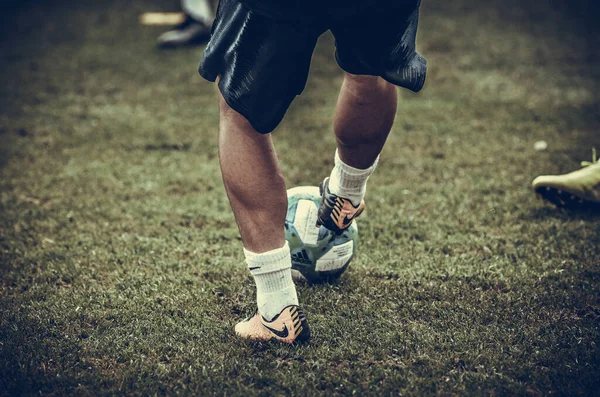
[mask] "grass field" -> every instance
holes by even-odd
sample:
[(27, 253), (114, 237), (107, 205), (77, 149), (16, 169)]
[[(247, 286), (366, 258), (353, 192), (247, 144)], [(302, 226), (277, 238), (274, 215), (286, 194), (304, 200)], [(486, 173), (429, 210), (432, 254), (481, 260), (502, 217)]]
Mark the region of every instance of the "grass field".
[[(429, 63), (428, 81), (420, 95), (402, 91), (397, 119), (377, 172), (369, 179), (368, 210), (360, 221), (361, 240), (357, 257), (338, 283), (298, 288), (313, 331), (311, 343), (301, 346), (249, 343), (235, 338), (232, 325), (255, 310), (254, 284), (244, 264), (239, 235), (222, 186), (216, 155), (218, 112), (214, 88), (195, 73), (203, 48), (159, 52), (153, 42), (164, 28), (139, 26), (137, 16), (144, 11), (176, 11), (177, 1), (29, 2), (0, 11), (0, 367), (0, 395), (188, 394), (193, 395), (349, 395), (444, 394), (597, 395), (600, 385), (600, 214), (562, 212), (541, 203), (528, 186), (538, 174), (569, 172), (591, 157), (591, 146), (600, 147), (600, 69), (598, 16), (592, 1), (423, 1), (418, 47)], [(330, 124), (342, 75), (332, 56), (333, 37), (324, 35), (315, 53), (309, 82), (274, 135), (288, 186), (317, 184), (332, 167), (334, 141)], [(537, 140), (548, 141), (547, 151), (533, 151)]]

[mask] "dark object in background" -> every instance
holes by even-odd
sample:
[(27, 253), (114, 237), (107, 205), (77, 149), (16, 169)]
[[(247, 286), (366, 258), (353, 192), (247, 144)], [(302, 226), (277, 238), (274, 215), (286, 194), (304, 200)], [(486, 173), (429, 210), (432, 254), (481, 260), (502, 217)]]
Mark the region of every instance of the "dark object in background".
[(173, 29), (162, 34), (157, 40), (158, 46), (162, 48), (172, 48), (189, 45), (201, 44), (207, 41), (210, 37), (211, 25), (207, 25), (203, 22), (199, 22), (189, 16), (187, 16), (185, 21), (178, 25)]
[(163, 33), (157, 40), (158, 46), (162, 48), (172, 48), (190, 45), (195, 45), (204, 43), (209, 39), (212, 25), (214, 19), (212, 9), (208, 0), (181, 0), (182, 9), (186, 16), (186, 19), (172, 30)]

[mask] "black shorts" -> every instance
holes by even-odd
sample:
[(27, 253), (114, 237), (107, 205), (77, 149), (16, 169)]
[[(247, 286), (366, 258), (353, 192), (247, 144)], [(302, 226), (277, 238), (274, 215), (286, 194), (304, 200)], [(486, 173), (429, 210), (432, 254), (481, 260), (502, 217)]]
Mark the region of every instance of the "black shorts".
[(426, 61), (415, 49), (420, 0), (386, 2), (386, 6), (372, 8), (339, 20), (333, 17), (318, 22), (302, 21), (284, 21), (272, 19), (249, 9), (237, 0), (220, 0), (211, 36), (198, 71), (206, 80), (213, 81), (220, 75), (219, 88), (228, 105), (246, 118), (259, 133), (269, 133), (279, 124), (293, 99), (303, 91), (308, 75), (312, 54), (319, 35), (330, 29), (336, 41), (336, 60), (341, 68), (350, 74), (380, 76), (391, 83), (417, 92), (423, 87), (426, 71)]

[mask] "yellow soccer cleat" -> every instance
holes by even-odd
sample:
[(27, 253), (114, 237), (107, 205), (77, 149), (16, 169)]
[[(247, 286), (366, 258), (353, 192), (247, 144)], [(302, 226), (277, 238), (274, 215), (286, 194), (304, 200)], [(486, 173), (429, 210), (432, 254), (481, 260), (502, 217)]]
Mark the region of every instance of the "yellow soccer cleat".
[(310, 331), (304, 314), (298, 306), (294, 305), (286, 306), (272, 321), (268, 321), (257, 311), (254, 316), (240, 322), (235, 327), (235, 332), (240, 337), (256, 341), (268, 341), (272, 339), (289, 344), (297, 342), (301, 342), (308, 341), (310, 337)]
[(582, 169), (563, 175), (549, 175), (539, 176), (533, 180), (532, 186), (537, 195), (543, 199), (556, 205), (557, 207), (575, 209), (575, 208), (600, 207), (600, 162), (597, 161), (595, 148), (593, 150), (593, 158), (592, 162), (582, 162)]

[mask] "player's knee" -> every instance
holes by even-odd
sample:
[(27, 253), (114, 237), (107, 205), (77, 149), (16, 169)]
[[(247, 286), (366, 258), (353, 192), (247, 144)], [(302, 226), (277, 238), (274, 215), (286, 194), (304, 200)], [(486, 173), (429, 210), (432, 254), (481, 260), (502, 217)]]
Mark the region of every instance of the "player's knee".
[(359, 75), (351, 74), (346, 72), (344, 84), (345, 84), (347, 89), (358, 99), (367, 101), (374, 96), (378, 96), (383, 92), (390, 89), (394, 89), (394, 86), (379, 76), (367, 75)]

